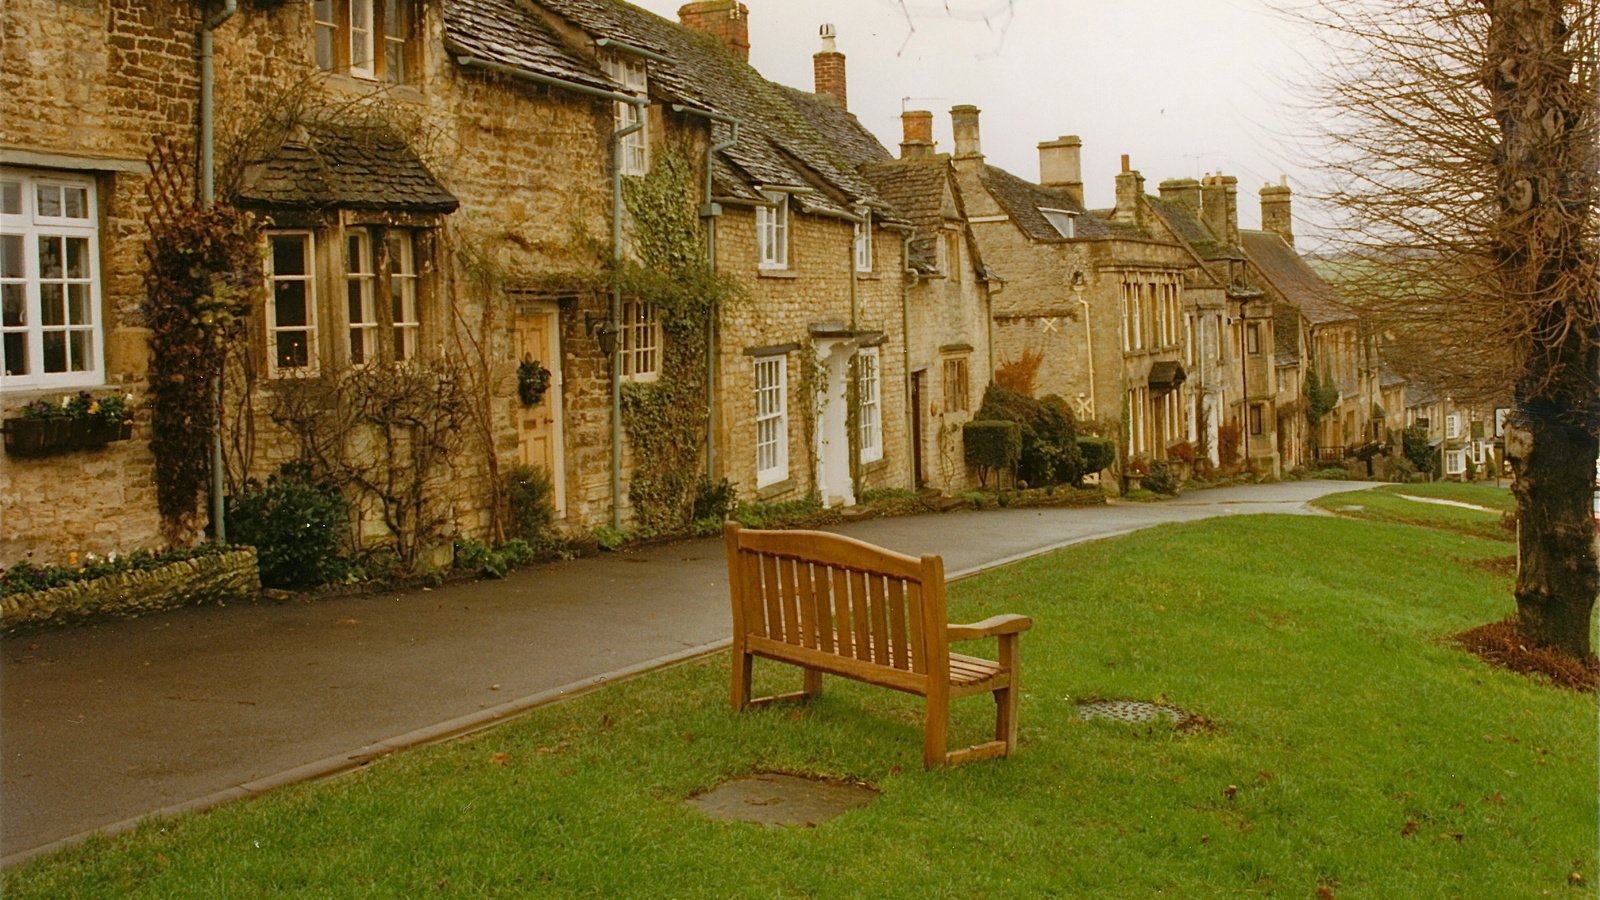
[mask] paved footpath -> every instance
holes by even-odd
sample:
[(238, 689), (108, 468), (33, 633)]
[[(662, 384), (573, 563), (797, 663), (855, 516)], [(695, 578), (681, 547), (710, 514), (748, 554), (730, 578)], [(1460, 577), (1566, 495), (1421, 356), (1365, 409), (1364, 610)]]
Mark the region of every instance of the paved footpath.
[[(352, 768), (389, 752), (480, 728), (532, 706), (716, 648), (730, 629), (720, 538), (671, 544), (524, 569), (501, 581), (472, 582), (431, 590), (299, 603), (197, 609), (0, 639), (0, 864), (9, 864), (92, 830), (124, 830), (143, 816), (211, 806), (285, 784)], [(972, 511), (860, 522), (836, 530), (910, 554), (940, 553), (953, 577), (1071, 544), (1167, 523), (1244, 513), (1305, 513), (1304, 502), (1324, 494), (1366, 486), (1347, 482), (1304, 482), (1200, 491), (1163, 503), (1118, 503), (1095, 508)]]

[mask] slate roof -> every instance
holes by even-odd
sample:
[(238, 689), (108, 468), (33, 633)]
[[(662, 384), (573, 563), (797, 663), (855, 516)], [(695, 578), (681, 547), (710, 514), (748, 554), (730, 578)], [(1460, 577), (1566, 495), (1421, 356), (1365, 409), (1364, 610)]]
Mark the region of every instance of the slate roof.
[(1144, 198), (1148, 206), (1164, 221), (1177, 237), (1192, 248), (1203, 260), (1210, 261), (1220, 259), (1237, 258), (1237, 254), (1232, 252), (1224, 240), (1218, 238), (1208, 225), (1187, 206), (1148, 195)]
[(1077, 212), (1076, 233), (1079, 238), (1141, 237), (1136, 230), (1123, 226), (1091, 213), (1065, 193), (1028, 182), (998, 167), (985, 165), (979, 174), (985, 187), (1029, 238), (1039, 241), (1058, 242), (1069, 240), (1061, 235), (1039, 211), (1040, 207)]
[[(594, 46), (572, 46), (532, 8), (535, 4), (592, 40), (606, 38), (670, 57), (670, 62), (648, 62), (651, 100), (680, 104), (740, 119), (739, 142), (713, 160), (713, 187), (718, 198), (760, 202), (763, 187), (805, 188), (792, 199), (801, 211), (851, 213), (859, 206), (882, 206), (881, 198), (856, 171), (851, 156), (864, 151), (856, 137), (842, 143), (820, 132), (803, 105), (816, 101), (767, 81), (713, 36), (688, 28), (617, 0), (445, 0), (446, 40), (454, 53), (466, 53), (530, 72), (615, 90), (599, 67)], [(714, 125), (713, 139), (727, 138), (727, 127)]]
[[(862, 174), (872, 183), (879, 193), (914, 229), (908, 248), (908, 264), (919, 273), (930, 274), (938, 271), (938, 239), (944, 223), (944, 201), (946, 186), (951, 177), (951, 164), (946, 156), (926, 157), (868, 163), (862, 166)], [(959, 208), (960, 198), (958, 191), (952, 191)], [(984, 270), (980, 259), (978, 265), (980, 273)]]
[(1298, 307), (1307, 320), (1314, 325), (1353, 320), (1357, 315), (1338, 298), (1333, 289), (1275, 232), (1241, 230), (1241, 243), (1248, 259), (1286, 300)]
[(858, 168), (865, 164), (895, 159), (893, 154), (870, 132), (863, 127), (856, 116), (841, 108), (831, 96), (825, 96), (782, 85), (776, 85), (843, 161)]
[(310, 122), (287, 131), (276, 149), (245, 165), (236, 199), (243, 205), (287, 209), (340, 208), (446, 213), (456, 210), (459, 201), (437, 181), (410, 149), (402, 136), (383, 126)]

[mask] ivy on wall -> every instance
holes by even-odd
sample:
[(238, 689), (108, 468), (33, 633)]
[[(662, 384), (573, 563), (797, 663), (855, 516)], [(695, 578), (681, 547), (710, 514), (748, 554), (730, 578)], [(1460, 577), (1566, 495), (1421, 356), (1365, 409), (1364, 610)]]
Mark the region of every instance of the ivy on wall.
[(716, 306), (739, 294), (735, 281), (711, 273), (694, 195), (695, 180), (685, 154), (674, 149), (656, 155), (650, 174), (624, 182), (624, 200), (632, 221), (632, 243), (637, 259), (624, 261), (612, 274), (625, 299), (654, 305), (664, 337), (659, 375), (654, 381), (624, 383), (621, 393), (624, 428), (636, 461), (628, 489), (638, 526), (658, 532), (679, 531), (691, 523), (707, 420), (706, 374), (707, 328)]

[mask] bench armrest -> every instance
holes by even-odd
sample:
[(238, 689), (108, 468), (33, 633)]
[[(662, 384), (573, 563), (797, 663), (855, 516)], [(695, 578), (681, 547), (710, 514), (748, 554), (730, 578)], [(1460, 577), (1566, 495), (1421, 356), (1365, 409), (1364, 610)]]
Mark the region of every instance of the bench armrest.
[(955, 641), (971, 640), (1009, 634), (1016, 634), (1030, 629), (1033, 623), (1031, 617), (1014, 614), (1004, 614), (991, 617), (980, 622), (967, 624), (949, 624), (948, 629), (948, 640)]

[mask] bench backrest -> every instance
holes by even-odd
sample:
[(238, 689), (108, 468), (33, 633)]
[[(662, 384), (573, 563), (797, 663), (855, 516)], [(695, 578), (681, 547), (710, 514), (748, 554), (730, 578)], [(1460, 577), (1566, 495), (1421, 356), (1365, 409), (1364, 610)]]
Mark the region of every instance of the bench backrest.
[(764, 646), (783, 655), (786, 644), (795, 659), (905, 690), (925, 692), (927, 683), (942, 684), (948, 677), (948, 644), (943, 563), (939, 556), (910, 557), (847, 537), (824, 532), (746, 530), (731, 522), (725, 526), (735, 642)]

